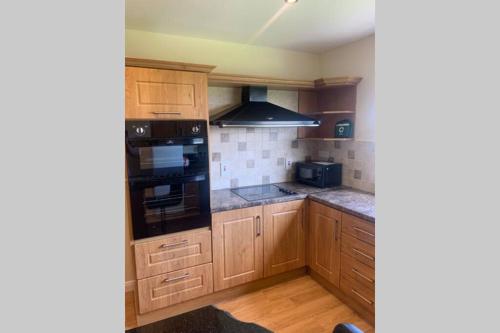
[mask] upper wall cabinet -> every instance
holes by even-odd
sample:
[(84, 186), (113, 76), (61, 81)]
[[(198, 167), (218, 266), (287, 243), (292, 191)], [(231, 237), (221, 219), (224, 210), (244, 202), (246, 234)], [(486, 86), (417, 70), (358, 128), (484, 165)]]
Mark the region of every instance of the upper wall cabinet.
[(159, 69), (132, 67), (126, 67), (126, 77), (125, 82), (126, 86), (125, 109), (126, 119), (208, 119), (207, 91), (207, 75), (204, 73)]

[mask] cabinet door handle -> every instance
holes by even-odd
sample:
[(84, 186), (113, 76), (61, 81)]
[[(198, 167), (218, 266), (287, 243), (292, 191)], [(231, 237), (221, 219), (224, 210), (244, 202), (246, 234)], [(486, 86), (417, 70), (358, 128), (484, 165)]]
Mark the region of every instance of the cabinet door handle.
[(352, 248), (352, 250), (356, 253), (361, 255), (373, 261), (375, 261), (375, 258), (355, 248)]
[(178, 280), (184, 279), (188, 277), (189, 277), (190, 274), (189, 273), (185, 273), (184, 275), (177, 277), (171, 278), (167, 278), (162, 281), (164, 283), (170, 282)]
[(183, 241), (175, 243), (169, 244), (164, 244), (160, 245), (160, 248), (169, 248), (181, 245), (187, 245), (188, 241), (189, 240), (183, 240)]
[(356, 270), (357, 269), (352, 268), (352, 272), (356, 274), (366, 280), (370, 282), (370, 283), (374, 283), (374, 280), (368, 277)]
[(375, 237), (375, 235), (371, 233), (357, 227), (353, 227), (353, 228), (355, 231), (363, 233), (372, 237)]
[(261, 221), (260, 216), (257, 216), (256, 219), (256, 235), (257, 237), (261, 235)]
[(339, 240), (338, 239), (338, 220), (335, 220), (335, 232), (334, 230), (335, 236), (335, 241)]
[(151, 113), (156, 114), (166, 114), (179, 115), (182, 113), (180, 112), (175, 112), (159, 111), (154, 111)]
[(302, 229), (305, 230), (305, 209), (302, 209), (301, 221)]
[(351, 289), (351, 292), (358, 296), (360, 298), (367, 303), (371, 305), (373, 304), (373, 301), (370, 300), (361, 295), (361, 294), (354, 289)]

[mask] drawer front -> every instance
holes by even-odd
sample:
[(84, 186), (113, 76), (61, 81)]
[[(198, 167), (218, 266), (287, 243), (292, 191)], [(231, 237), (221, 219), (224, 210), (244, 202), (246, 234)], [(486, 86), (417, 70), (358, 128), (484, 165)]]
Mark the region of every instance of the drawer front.
[(342, 233), (341, 246), (341, 251), (346, 254), (367, 265), (375, 269), (375, 247), (372, 245), (359, 240), (345, 233)]
[(213, 292), (212, 263), (202, 265), (165, 274), (162, 274), (154, 277), (138, 280), (139, 311), (141, 314), (199, 297)]
[(375, 224), (363, 220), (354, 216), (348, 214), (342, 213), (342, 232), (350, 235), (358, 239), (366, 242), (372, 245), (375, 245)]
[(351, 298), (372, 312), (376, 311), (375, 310), (375, 294), (374, 290), (367, 288), (362, 284), (354, 280), (347, 276), (342, 276), (340, 282), (340, 289)]
[(375, 279), (375, 270), (371, 267), (366, 265), (347, 255), (343, 253), (341, 256), (341, 273), (343, 276), (347, 276), (368, 288), (374, 291)]
[(137, 278), (140, 279), (177, 270), (212, 262), (212, 256), (211, 233), (210, 229), (196, 232), (188, 232), (174, 235), (150, 242), (136, 244), (135, 248), (136, 268)]

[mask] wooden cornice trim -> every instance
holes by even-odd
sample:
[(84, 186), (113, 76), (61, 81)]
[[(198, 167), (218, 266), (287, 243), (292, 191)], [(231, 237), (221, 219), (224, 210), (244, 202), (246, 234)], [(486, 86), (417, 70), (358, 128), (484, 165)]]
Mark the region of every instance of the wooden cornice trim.
[(159, 69), (176, 70), (196, 72), (206, 73), (210, 73), (216, 66), (208, 65), (197, 64), (178, 62), (158, 60), (125, 57), (125, 65), (132, 67), (138, 67)]
[(352, 86), (356, 85), (361, 81), (362, 77), (356, 77), (346, 76), (342, 77), (322, 78), (313, 81), (309, 80), (305, 80), (283, 79), (270, 77), (234, 74), (216, 73), (210, 73), (217, 66), (188, 63), (160, 60), (126, 57), (125, 62), (125, 66), (162, 69), (207, 73), (209, 84), (227, 86), (249, 86), (261, 85), (278, 88), (307, 89), (324, 88), (338, 86)]
[(362, 79), (361, 77), (355, 77), (346, 76), (342, 77), (322, 78), (321, 78), (314, 81), (314, 84), (315, 88), (320, 88), (338, 86), (354, 86), (358, 84)]
[(302, 80), (282, 79), (260, 76), (254, 76), (233, 74), (215, 73), (209, 73), (208, 78), (209, 84), (215, 85), (232, 86), (244, 86), (261, 85), (270, 87), (289, 88), (314, 88), (314, 84), (313, 81), (306, 80)]

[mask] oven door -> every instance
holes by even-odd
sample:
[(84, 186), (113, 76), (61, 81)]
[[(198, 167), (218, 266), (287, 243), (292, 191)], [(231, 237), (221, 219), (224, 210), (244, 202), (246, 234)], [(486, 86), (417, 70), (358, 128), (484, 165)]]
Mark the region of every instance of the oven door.
[(174, 175), (180, 177), (208, 170), (208, 146), (206, 138), (178, 138), (176, 139), (171, 139), (127, 140), (126, 142), (128, 171), (129, 177)]
[(302, 165), (298, 165), (296, 170), (297, 178), (300, 181), (307, 184), (318, 186), (320, 186), (322, 182), (322, 175), (321, 168), (314, 166)]
[(134, 239), (139, 239), (203, 227), (211, 225), (210, 203), (208, 174), (203, 173), (193, 176), (169, 178), (170, 177), (144, 179), (135, 179), (129, 178), (129, 182)]

